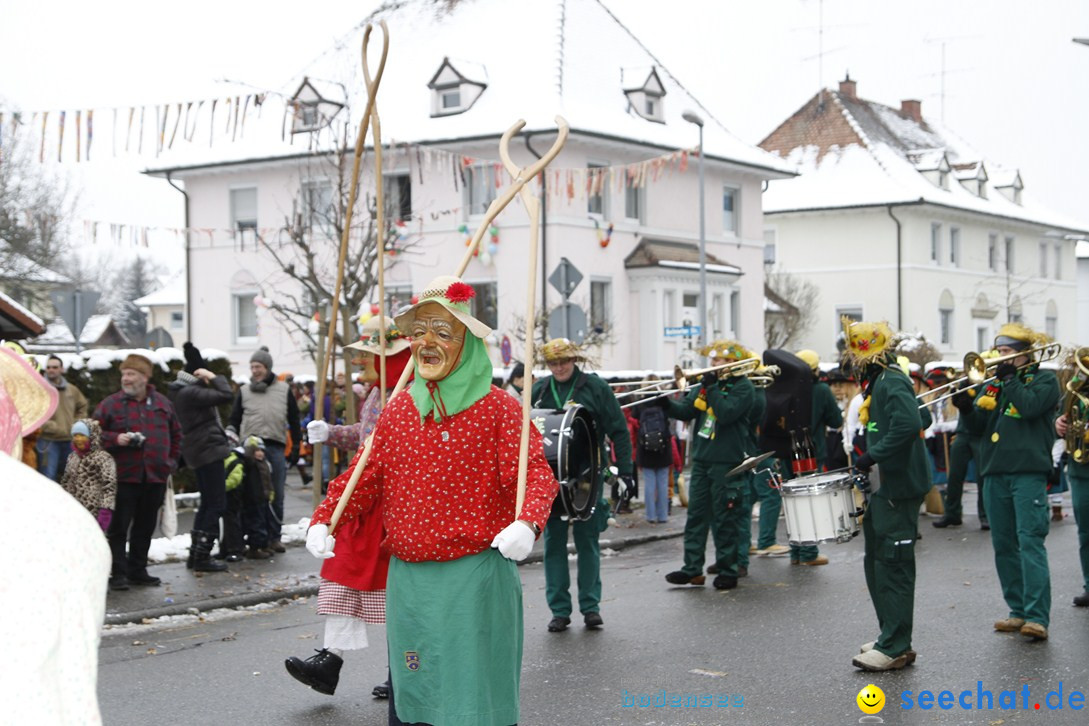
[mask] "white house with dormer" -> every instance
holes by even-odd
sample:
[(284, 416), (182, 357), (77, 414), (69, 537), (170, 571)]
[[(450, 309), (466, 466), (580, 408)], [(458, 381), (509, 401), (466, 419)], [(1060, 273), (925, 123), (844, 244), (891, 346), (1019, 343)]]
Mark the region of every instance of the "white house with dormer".
[(760, 143), (800, 172), (796, 178), (771, 182), (764, 196), (765, 238), (769, 263), (814, 283), (820, 292), (814, 323), (796, 347), (816, 349), (825, 359), (835, 359), (841, 314), (856, 319), (887, 320), (894, 329), (923, 333), (948, 360), (989, 348), (999, 325), (1016, 319), (1065, 343), (1079, 338), (1075, 242), (1086, 235), (1086, 224), (1063, 218), (1032, 197), (1018, 170), (1001, 167), (922, 114), (921, 101), (904, 99), (899, 109), (860, 98), (855, 80), (846, 79), (834, 90), (822, 90)]
[[(564, 257), (584, 275), (570, 299), (586, 311), (589, 326), (609, 330), (609, 342), (592, 354), (604, 369), (668, 369), (676, 362), (692, 363), (695, 340), (666, 333), (699, 320), (698, 128), (681, 117), (688, 110), (703, 120), (706, 224), (708, 338), (733, 336), (758, 349), (763, 341), (764, 304), (762, 187), (792, 174), (785, 161), (735, 138), (599, 0), (547, 0), (522, 4), (498, 0), (439, 4), (418, 0), (389, 5), (370, 20), (386, 19), (392, 38), (378, 97), (386, 196), (393, 196), (404, 248), (385, 275), (391, 301), (401, 305), (435, 276), (452, 272), (489, 204), (510, 182), (497, 154), (500, 135), (520, 118), (527, 124), (510, 146), (515, 163), (526, 166), (554, 143), (557, 113), (570, 123), (570, 139), (555, 161), (530, 188), (545, 201), (537, 278), (538, 306), (556, 307), (563, 299), (546, 280)], [(348, 139), (351, 146), (366, 99), (359, 60), (362, 30), (304, 72), (333, 86), (323, 93), (313, 82), (299, 86), (306, 94), (286, 101), (286, 118), (278, 117), (273, 93), (265, 97), (260, 121), (251, 121), (244, 137), (223, 145), (194, 143), (182, 152), (165, 153), (153, 173), (183, 184), (189, 219), (189, 310), (192, 341), (226, 351), (233, 360), (245, 361), (256, 346), (269, 345), (279, 370), (314, 370), (300, 340), (263, 308), (261, 302), (299, 293), (254, 239), (283, 239), (285, 220), (300, 219), (333, 198), (330, 178), (323, 176), (316, 157)], [(513, 342), (526, 305), (528, 218), (517, 200), (498, 218), (463, 277), (476, 288), (475, 314), (496, 329), (489, 349), (499, 367), (505, 338)], [(290, 118), (292, 113), (319, 120), (318, 103), (345, 103), (327, 125), (307, 133)], [(332, 275), (336, 243), (319, 223), (306, 226)], [(365, 215), (374, 191), (373, 155), (367, 150), (358, 215)], [(372, 33), (372, 63), (376, 63), (381, 30)], [(512, 34), (493, 32), (506, 27), (533, 28), (532, 32)], [(330, 98), (339, 86), (347, 97)]]

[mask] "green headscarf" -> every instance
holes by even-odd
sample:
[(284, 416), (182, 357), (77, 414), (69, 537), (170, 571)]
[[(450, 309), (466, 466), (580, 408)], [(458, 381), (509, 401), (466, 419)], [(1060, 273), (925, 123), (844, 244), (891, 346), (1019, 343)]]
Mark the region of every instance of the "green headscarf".
[(464, 411), (489, 393), (491, 388), (492, 368), (483, 340), (466, 330), (464, 343), (458, 363), (453, 372), (440, 381), (428, 381), (420, 376), (417, 362), (414, 356), (415, 376), (409, 391), (421, 416), (421, 423), (425, 421), (429, 413), (434, 412), (434, 419), (438, 421)]

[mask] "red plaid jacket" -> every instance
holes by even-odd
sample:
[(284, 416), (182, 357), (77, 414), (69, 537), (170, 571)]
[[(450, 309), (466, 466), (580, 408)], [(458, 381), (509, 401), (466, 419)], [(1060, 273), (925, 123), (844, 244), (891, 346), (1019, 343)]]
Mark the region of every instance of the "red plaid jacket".
[[(153, 386), (148, 385), (145, 399), (137, 400), (120, 391), (101, 400), (92, 417), (101, 423), (103, 445), (115, 459), (117, 466), (117, 481), (128, 483), (165, 483), (168, 477), (176, 468), (180, 455), (181, 429), (172, 404), (166, 397), (156, 392)], [(141, 447), (122, 446), (117, 443), (118, 435), (128, 432), (139, 432), (147, 438)]]

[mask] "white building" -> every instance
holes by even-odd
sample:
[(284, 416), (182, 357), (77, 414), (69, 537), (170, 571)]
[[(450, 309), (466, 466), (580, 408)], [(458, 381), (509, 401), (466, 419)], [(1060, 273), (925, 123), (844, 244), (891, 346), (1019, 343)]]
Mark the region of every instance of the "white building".
[(147, 331), (162, 329), (171, 336), (175, 347), (180, 347), (186, 339), (185, 312), (186, 302), (186, 280), (184, 275), (177, 275), (159, 289), (133, 301), (135, 305), (145, 311), (147, 318)]
[(1062, 218), (1035, 200), (1018, 171), (1002, 168), (923, 116), (920, 101), (904, 100), (899, 110), (858, 97), (853, 79), (840, 82), (838, 91), (822, 90), (760, 143), (763, 148), (779, 155), (802, 173), (797, 178), (772, 182), (764, 196), (765, 234), (769, 257), (782, 269), (815, 283), (821, 296), (808, 335), (792, 345), (816, 349), (824, 358), (834, 358), (841, 315), (870, 320), (887, 320), (894, 329), (923, 332), (948, 360), (989, 347), (1000, 324), (1017, 319), (1063, 342), (1078, 336), (1075, 240), (1086, 235), (1086, 225)]
[[(565, 257), (585, 276), (570, 298), (586, 310), (590, 325), (609, 329), (612, 340), (595, 354), (603, 368), (670, 368), (695, 341), (666, 336), (664, 329), (699, 320), (697, 157), (698, 128), (681, 117), (692, 110), (704, 121), (707, 278), (710, 337), (735, 336), (757, 348), (763, 338), (763, 231), (761, 191), (766, 181), (791, 176), (786, 163), (732, 136), (604, 6), (595, 0), (553, 0), (530, 3), (483, 0), (471, 3), (406, 2), (382, 13), (392, 35), (378, 102), (383, 136), (385, 185), (400, 210), (406, 249), (386, 275), (392, 297), (402, 304), (433, 277), (453, 271), (488, 204), (510, 181), (497, 156), (499, 135), (521, 117), (528, 123), (510, 149), (515, 162), (526, 166), (553, 143), (556, 113), (568, 120), (572, 132), (566, 146), (533, 190), (546, 199), (537, 287), (550, 309), (562, 299), (544, 280)], [(300, 104), (289, 115), (271, 94), (241, 138), (224, 145), (194, 142), (185, 156), (164, 154), (164, 166), (151, 172), (183, 183), (188, 203), (191, 340), (226, 351), (233, 360), (245, 361), (258, 344), (270, 347), (278, 370), (313, 371), (301, 338), (263, 309), (264, 301), (298, 294), (298, 289), (254, 240), (256, 234), (278, 246), (297, 211), (328, 203), (334, 196), (325, 161), (312, 153), (354, 136), (366, 99), (358, 63), (361, 31), (304, 72), (321, 82), (294, 82)], [(513, 342), (525, 309), (528, 230), (526, 214), (516, 201), (496, 221), (496, 237), (463, 275), (477, 289), (476, 313), (497, 330), (491, 351), (498, 366), (504, 336)], [(331, 279), (337, 241), (312, 223), (307, 233)], [(368, 150), (360, 198), (373, 194), (373, 160)], [(372, 35), (372, 63), (376, 64), (381, 30)], [(493, 28), (522, 28), (529, 32), (495, 33)]]

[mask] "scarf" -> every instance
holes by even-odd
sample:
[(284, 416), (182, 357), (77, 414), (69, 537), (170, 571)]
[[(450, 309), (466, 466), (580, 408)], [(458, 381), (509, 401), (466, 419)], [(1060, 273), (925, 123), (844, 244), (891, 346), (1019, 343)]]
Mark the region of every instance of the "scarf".
[(489, 393), (491, 388), (492, 366), (482, 340), (467, 331), (459, 361), (453, 371), (445, 378), (439, 381), (428, 381), (421, 377), (415, 362), (416, 374), (409, 390), (421, 417), (421, 424), (433, 410), (434, 420), (439, 421), (464, 411)]

